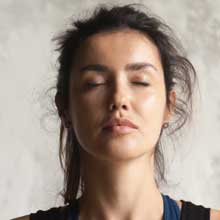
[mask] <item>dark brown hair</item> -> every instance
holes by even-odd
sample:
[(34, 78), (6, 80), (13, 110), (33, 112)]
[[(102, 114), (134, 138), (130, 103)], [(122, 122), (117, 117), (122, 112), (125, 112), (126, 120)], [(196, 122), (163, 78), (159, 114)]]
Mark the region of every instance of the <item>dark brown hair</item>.
[[(167, 101), (167, 106), (170, 107), (169, 93), (173, 88), (177, 93), (175, 108), (173, 114), (174, 120), (167, 129), (169, 131), (168, 136), (172, 137), (176, 131), (181, 129), (192, 116), (192, 93), (194, 85), (196, 81), (196, 73), (193, 66), (185, 56), (182, 48), (179, 42), (176, 38), (173, 32), (161, 19), (147, 11), (143, 11), (144, 6), (137, 4), (131, 4), (122, 6), (114, 6), (110, 7), (103, 5), (98, 6), (91, 15), (87, 18), (73, 21), (70, 28), (53, 39), (57, 44), (57, 50), (59, 53), (58, 60), (59, 66), (56, 87), (57, 92), (62, 98), (65, 104), (67, 110), (69, 105), (68, 100), (68, 83), (73, 61), (77, 52), (77, 48), (89, 37), (94, 34), (99, 32), (119, 30), (126, 28), (133, 29), (139, 31), (152, 40), (159, 50), (165, 78), (166, 93)], [(61, 122), (60, 133), (60, 140), (59, 155), (61, 166), (64, 172), (64, 187), (62, 193), (64, 199), (64, 203), (73, 203), (77, 196), (79, 189), (83, 192), (83, 181), (80, 170), (80, 157), (79, 150), (80, 146), (72, 128), (66, 130)], [(166, 181), (164, 174), (165, 168), (161, 139), (163, 131), (162, 127), (160, 137), (155, 147), (155, 165), (160, 181)], [(67, 132), (65, 137), (65, 131)]]

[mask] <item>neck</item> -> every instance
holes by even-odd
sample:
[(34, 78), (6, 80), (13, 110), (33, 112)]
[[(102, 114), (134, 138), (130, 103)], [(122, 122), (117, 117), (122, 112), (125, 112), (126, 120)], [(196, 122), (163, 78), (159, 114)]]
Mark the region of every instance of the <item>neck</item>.
[(111, 220), (109, 219), (131, 220), (135, 219), (144, 220), (148, 219), (151, 220), (161, 220), (163, 215), (163, 199), (154, 178), (154, 158), (147, 155), (131, 160), (113, 162), (101, 161), (96, 158), (94, 158), (86, 153), (83, 153), (82, 161), (86, 161), (87, 162), (82, 164), (83, 170), (84, 191), (81, 199), (80, 200), (80, 220), (87, 219), (91, 220), (96, 219)]

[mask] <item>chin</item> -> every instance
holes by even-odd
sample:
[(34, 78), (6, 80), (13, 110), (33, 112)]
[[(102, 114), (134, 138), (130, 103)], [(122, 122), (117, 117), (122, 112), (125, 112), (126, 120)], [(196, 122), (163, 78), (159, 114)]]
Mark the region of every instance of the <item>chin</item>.
[(106, 143), (102, 145), (97, 145), (95, 146), (97, 147), (93, 148), (93, 152), (92, 154), (97, 158), (102, 159), (100, 160), (105, 160), (113, 162), (125, 161), (137, 159), (137, 158), (141, 157), (146, 154), (150, 151), (151, 153), (152, 149), (148, 149), (146, 148), (146, 144), (144, 145), (139, 144), (141, 143), (134, 143), (134, 141), (132, 141), (132, 143), (128, 141), (117, 141), (119, 142), (113, 141), (115, 142), (107, 143)]

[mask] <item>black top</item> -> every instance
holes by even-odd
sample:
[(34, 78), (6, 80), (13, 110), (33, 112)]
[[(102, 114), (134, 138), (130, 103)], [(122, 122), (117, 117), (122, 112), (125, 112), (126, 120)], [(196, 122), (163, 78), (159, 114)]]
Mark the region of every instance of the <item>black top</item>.
[(182, 202), (181, 219), (182, 220), (210, 220), (210, 208), (207, 208), (201, 205), (196, 205), (188, 201), (185, 201), (181, 200)]
[[(79, 199), (80, 198), (76, 199), (74, 204), (70, 204), (65, 206), (51, 208), (45, 211), (39, 210), (35, 213), (31, 213), (30, 216), (30, 220), (78, 220), (79, 204)], [(180, 215), (180, 220), (210, 220), (210, 208), (205, 208), (204, 206), (198, 205), (193, 204), (192, 202), (181, 200), (182, 204), (182, 207)], [(169, 220), (173, 220), (173, 217), (172, 219)], [(170, 196), (166, 197), (169, 198), (169, 197)]]

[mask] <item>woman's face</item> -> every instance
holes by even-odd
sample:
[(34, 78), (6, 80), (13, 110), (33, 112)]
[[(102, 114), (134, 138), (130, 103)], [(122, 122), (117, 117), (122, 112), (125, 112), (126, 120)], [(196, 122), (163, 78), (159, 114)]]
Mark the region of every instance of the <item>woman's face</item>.
[[(99, 159), (116, 161), (136, 158), (146, 153), (152, 155), (155, 145), (158, 140), (163, 123), (168, 120), (170, 115), (166, 105), (166, 97), (163, 71), (158, 50), (156, 46), (144, 35), (134, 30), (127, 29), (122, 31), (95, 34), (87, 39), (78, 50), (73, 66), (70, 79), (69, 90), (70, 95), (69, 104), (70, 102), (69, 113), (75, 134), (84, 151), (90, 155)], [(130, 133), (124, 134), (120, 134), (103, 130), (104, 123), (112, 117), (123, 118), (128, 119), (137, 125), (138, 129), (133, 129)], [(175, 93), (171, 92), (171, 99), (174, 99)], [(111, 104), (116, 105), (115, 109), (111, 110)], [(88, 83), (100, 84), (92, 87)], [(147, 83), (145, 85), (140, 83)]]

